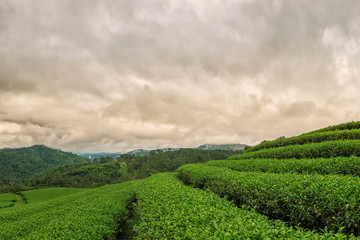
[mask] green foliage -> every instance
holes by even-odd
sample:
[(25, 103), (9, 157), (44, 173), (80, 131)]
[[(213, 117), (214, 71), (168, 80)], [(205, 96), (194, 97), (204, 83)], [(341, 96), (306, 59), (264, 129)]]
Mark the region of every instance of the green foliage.
[(138, 195), (139, 223), (133, 227), (137, 236), (133, 239), (346, 239), (345, 235), (327, 233), (320, 235), (312, 232), (299, 229), (296, 230), (279, 221), (271, 221), (264, 216), (253, 211), (249, 211), (246, 207), (238, 208), (232, 203), (226, 200), (221, 198), (210, 192), (183, 185), (173, 174), (166, 173), (152, 176), (147, 179), (139, 186)]
[(360, 176), (360, 158), (355, 156), (351, 157), (323, 158), (301, 159), (254, 159), (232, 160), (228, 160), (210, 161), (205, 164), (211, 166), (222, 167), (226, 167), (238, 171), (264, 172), (281, 173), (289, 173), (312, 174), (320, 174), (324, 175), (329, 174), (338, 174)]
[(329, 141), (318, 143), (313, 143), (301, 145), (294, 145), (282, 147), (265, 149), (253, 152), (249, 152), (239, 155), (235, 155), (227, 159), (231, 160), (253, 158), (276, 158), (280, 159), (293, 158), (318, 158), (323, 157), (327, 158), (341, 156), (360, 156), (360, 140), (339, 140), (335, 141)]
[(88, 162), (62, 166), (39, 177), (33, 178), (25, 183), (27, 186), (39, 188), (40, 187), (97, 187), (102, 185), (116, 183), (125, 181), (145, 178), (153, 174), (161, 172), (175, 171), (180, 166), (189, 163), (200, 163), (215, 159), (224, 159), (239, 152), (240, 151), (218, 150), (181, 149), (176, 151), (169, 151), (165, 152), (160, 150), (152, 151), (147, 156), (138, 156), (126, 154), (122, 155), (115, 161), (111, 161), (108, 157), (96, 162)]
[(46, 174), (39, 177), (34, 178), (24, 183), (28, 186), (37, 187), (77, 187), (75, 188), (84, 187), (97, 187), (102, 185), (115, 183), (125, 181), (130, 179), (124, 175), (124, 169), (126, 164), (116, 161), (109, 162), (103, 163), (98, 162), (90, 163), (88, 162), (62, 166)]
[(336, 125), (327, 127), (325, 128), (319, 129), (308, 133), (311, 133), (309, 134), (316, 132), (335, 131), (338, 130), (347, 130), (356, 129), (360, 129), (360, 121), (355, 122), (355, 121), (351, 122)]
[(27, 203), (36, 203), (40, 202), (45, 201), (59, 197), (65, 196), (69, 194), (72, 194), (80, 192), (85, 190), (86, 189), (72, 188), (45, 188), (47, 189), (42, 189), (26, 191), (21, 192), (24, 197), (27, 201)]
[(71, 153), (64, 152), (59, 150), (52, 149), (42, 145), (36, 145), (31, 147), (26, 148), (10, 149), (4, 149), (0, 150), (0, 186), (6, 186), (21, 182), (27, 179), (31, 178), (57, 166), (66, 164), (70, 164), (87, 161), (86, 159), (78, 156)]
[(250, 148), (246, 149), (246, 152), (251, 152), (269, 148), (280, 147), (291, 145), (299, 145), (311, 143), (328, 141), (339, 140), (343, 140), (360, 139), (360, 129), (353, 130), (340, 130), (334, 131), (316, 132), (309, 134), (305, 134), (289, 138), (279, 138), (275, 140), (271, 141), (265, 141), (257, 145)]
[(14, 205), (16, 201), (14, 194), (8, 193), (4, 193), (6, 194), (0, 194), (0, 208), (10, 207)]
[(326, 229), (337, 231), (341, 227), (344, 233), (360, 235), (360, 208), (359, 201), (360, 197), (359, 178), (357, 177), (332, 175), (317, 175), (281, 174), (250, 172), (237, 172), (226, 168), (222, 168), (207, 166), (203, 164), (197, 164), (195, 165), (185, 165), (180, 168), (178, 176), (184, 182), (192, 186), (210, 190), (232, 201), (237, 205), (246, 205), (253, 209), (273, 219), (280, 219), (295, 225), (299, 224), (305, 228), (316, 229)]
[(135, 200), (135, 186), (140, 183), (127, 182), (121, 184), (105, 186), (100, 188), (83, 191), (79, 193), (70, 194), (50, 200), (31, 204), (27, 204), (20, 207), (6, 208), (0, 210), (0, 239), (101, 239), (114, 239), (121, 229), (128, 216), (128, 206)]

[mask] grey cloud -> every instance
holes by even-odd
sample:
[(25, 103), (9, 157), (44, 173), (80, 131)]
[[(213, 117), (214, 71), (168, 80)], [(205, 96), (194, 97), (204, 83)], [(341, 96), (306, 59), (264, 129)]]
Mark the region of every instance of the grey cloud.
[(62, 0), (42, 1), (36, 4), (29, 0), (3, 1), (0, 5), (0, 125), (5, 140), (0, 139), (0, 147), (42, 143), (74, 151), (121, 151), (139, 147), (149, 148), (167, 146), (191, 146), (209, 142), (241, 142), (251, 144), (283, 135), (290, 136), (320, 127), (358, 119), (360, 110), (355, 103), (359, 94), (360, 87), (358, 82), (360, 51), (357, 47), (360, 42), (360, 33), (358, 11), (360, 3), (354, 0), (341, 2), (335, 0), (311, 1), (307, 0), (295, 1), (276, 0), (270, 1), (218, 1), (212, 0), (204, 2), (179, 0), (173, 1), (114, 1), (76, 1)]

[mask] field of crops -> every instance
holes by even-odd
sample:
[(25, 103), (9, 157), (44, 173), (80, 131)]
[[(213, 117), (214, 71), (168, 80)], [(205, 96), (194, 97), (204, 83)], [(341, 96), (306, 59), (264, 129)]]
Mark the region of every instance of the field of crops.
[(177, 179), (174, 174), (165, 173), (153, 176), (147, 179), (139, 186), (138, 199), (139, 219), (134, 228), (137, 237), (134, 239), (346, 239), (346, 235), (338, 234), (324, 233), (320, 235), (313, 232), (300, 229), (296, 229), (286, 226), (283, 222), (270, 220), (253, 210), (249, 210), (245, 207), (238, 208), (232, 203), (208, 191), (204, 191), (186, 186)]
[(276, 219), (280, 219), (294, 225), (300, 224), (303, 227), (314, 229), (323, 229), (326, 225), (329, 230), (338, 230), (338, 227), (343, 227), (344, 233), (359, 235), (360, 223), (360, 208), (358, 201), (360, 197), (359, 178), (350, 176), (291, 174), (278, 174), (251, 172), (239, 172), (228, 169), (196, 164), (192, 165), (185, 165), (179, 169), (179, 178), (185, 183), (195, 187), (211, 190), (221, 196), (233, 201), (237, 206), (246, 205), (271, 218)]
[(100, 239), (107, 239), (114, 238), (121, 233), (123, 222), (128, 218), (128, 207), (135, 199), (134, 185), (140, 183), (126, 182), (119, 184), (106, 186), (77, 193), (70, 194), (46, 201), (15, 207), (1, 209), (0, 214), (0, 239)]
[(249, 149), (246, 153), (233, 156), (226, 160), (211, 161), (203, 164), (191, 164), (180, 167), (176, 173), (166, 173), (153, 175), (143, 180), (133, 181), (90, 189), (52, 188), (26, 191), (15, 194), (0, 194), (0, 239), (360, 239), (360, 138), (360, 122), (353, 122), (322, 129), (291, 138), (284, 138), (262, 143)]
[(265, 141), (258, 145), (250, 148), (243, 154), (232, 156), (227, 160), (213, 161), (200, 165), (185, 165), (178, 170), (178, 177), (187, 185), (213, 192), (233, 202), (238, 206), (245, 205), (272, 219), (279, 219), (294, 226), (298, 225), (321, 232), (325, 229), (335, 231), (340, 231), (350, 236), (360, 236), (360, 207), (359, 203), (360, 195), (360, 145), (359, 134), (360, 122), (352, 122), (322, 129), (290, 138), (280, 138), (273, 141)]

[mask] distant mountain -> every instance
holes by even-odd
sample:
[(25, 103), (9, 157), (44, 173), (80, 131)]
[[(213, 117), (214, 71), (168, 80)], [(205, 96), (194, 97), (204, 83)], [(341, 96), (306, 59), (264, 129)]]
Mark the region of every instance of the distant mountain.
[(130, 151), (124, 154), (126, 154), (140, 156), (148, 155), (151, 151), (155, 151), (159, 150), (165, 152), (172, 151), (176, 151), (180, 149), (181, 148), (162, 148), (160, 149), (148, 150), (142, 149), (138, 149)]
[(120, 152), (112, 153), (107, 153), (104, 152), (100, 153), (79, 153), (78, 155), (82, 157), (86, 158), (90, 160), (92, 160), (96, 158), (99, 159), (102, 157), (110, 157), (114, 159), (115, 159), (121, 155), (121, 153)]
[(0, 186), (5, 185), (9, 185), (20, 182), (24, 180), (29, 179), (33, 177), (43, 173), (55, 167), (67, 164), (72, 164), (81, 162), (85, 162), (88, 160), (74, 154), (55, 149), (53, 149), (43, 145), (35, 145), (31, 147), (17, 148), (12, 149), (10, 148), (0, 149)]
[(127, 154), (132, 155), (136, 155), (141, 156), (146, 155), (150, 153), (150, 150), (140, 149), (135, 149), (137, 150), (133, 150), (126, 153)]
[(248, 145), (244, 144), (205, 144), (198, 147), (197, 148), (197, 149), (208, 150), (233, 150), (237, 151), (240, 150), (244, 150), (244, 148)]

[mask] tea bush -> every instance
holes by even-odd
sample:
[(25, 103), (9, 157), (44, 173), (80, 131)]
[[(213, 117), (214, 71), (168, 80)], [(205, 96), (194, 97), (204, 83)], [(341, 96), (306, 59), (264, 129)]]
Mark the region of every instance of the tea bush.
[(328, 141), (341, 140), (345, 140), (345, 139), (349, 140), (360, 139), (360, 129), (353, 130), (343, 130), (333, 131), (317, 132), (309, 134), (305, 134), (289, 138), (281, 138), (271, 141), (266, 141), (254, 146), (247, 149), (246, 152), (250, 152), (257, 151), (263, 149), (293, 145), (299, 145), (311, 143)]
[(138, 206), (139, 220), (134, 229), (137, 235), (134, 239), (346, 239), (347, 237), (342, 234), (325, 233), (320, 235), (310, 231), (306, 231), (299, 228), (295, 229), (287, 226), (283, 222), (270, 220), (264, 216), (254, 211), (250, 211), (245, 207), (238, 208), (232, 203), (218, 196), (211, 192), (186, 186), (178, 180), (174, 174), (165, 173), (151, 176), (147, 179), (139, 186), (138, 199)]
[(246, 205), (262, 214), (274, 219), (281, 219), (293, 225), (299, 224), (305, 228), (316, 229), (327, 229), (336, 231), (342, 226), (345, 233), (359, 235), (360, 231), (360, 208), (359, 201), (360, 197), (359, 178), (350, 176), (326, 175), (304, 175), (283, 173), (281, 174), (250, 172), (238, 172), (225, 168), (221, 168), (208, 166), (201, 164), (180, 166), (178, 176), (185, 183), (195, 187), (210, 190), (232, 201), (237, 205)]
[(226, 167), (236, 171), (268, 172), (277, 173), (286, 173), (313, 174), (320, 174), (324, 175), (329, 174), (338, 174), (360, 176), (360, 158), (353, 156), (351, 157), (321, 158), (299, 159), (254, 159), (232, 160), (222, 160), (210, 161), (206, 163), (206, 165), (220, 167)]
[(360, 140), (339, 140), (335, 141), (329, 141), (318, 143), (313, 143), (301, 145), (294, 145), (282, 147), (272, 148), (265, 149), (253, 152), (248, 152), (243, 154), (231, 156), (227, 159), (234, 160), (238, 159), (257, 158), (276, 158), (280, 159), (295, 158), (299, 159), (302, 158), (319, 158), (323, 157), (326, 158), (342, 156), (360, 156)]

